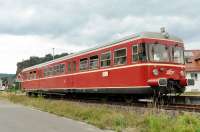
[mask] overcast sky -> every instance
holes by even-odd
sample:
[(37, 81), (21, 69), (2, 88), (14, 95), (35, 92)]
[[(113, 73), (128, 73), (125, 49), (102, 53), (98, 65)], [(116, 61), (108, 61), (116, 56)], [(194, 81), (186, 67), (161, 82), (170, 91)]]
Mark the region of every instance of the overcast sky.
[(0, 0), (0, 56), (1, 60), (0, 69), (0, 73), (15, 73), (16, 69), (16, 63), (32, 56), (44, 56), (45, 54), (52, 53), (52, 48), (55, 48), (55, 53), (58, 54), (64, 52), (74, 52), (95, 46), (104, 42), (120, 38), (130, 34), (146, 31), (152, 31), (159, 32), (161, 27), (166, 27), (167, 31), (170, 33), (178, 36), (184, 40), (187, 49), (200, 49), (200, 26), (199, 28), (200, 22), (200, 0), (169, 0), (165, 1), (159, 0), (149, 0), (145, 1), (141, 0)]

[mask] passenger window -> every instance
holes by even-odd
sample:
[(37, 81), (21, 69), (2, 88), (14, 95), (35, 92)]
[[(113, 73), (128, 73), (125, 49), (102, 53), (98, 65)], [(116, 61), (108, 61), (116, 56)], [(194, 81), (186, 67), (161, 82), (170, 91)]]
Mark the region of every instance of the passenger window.
[(68, 72), (71, 72), (71, 63), (69, 61), (68, 66)]
[(119, 65), (126, 64), (126, 49), (118, 49), (120, 50), (116, 50), (114, 53), (114, 63), (115, 65)]
[(107, 53), (102, 53), (101, 56), (101, 67), (105, 67), (110, 66), (111, 62), (111, 53), (109, 52), (105, 52)]
[(73, 70), (75, 73), (76, 69), (76, 61), (74, 61), (73, 64)]
[(48, 69), (46, 68), (44, 68), (44, 77), (48, 76)]
[(97, 69), (98, 67), (98, 55), (94, 55), (96, 56), (91, 56), (90, 59), (90, 69)]
[(29, 76), (29, 80), (33, 79), (32, 78), (32, 72), (30, 72)]
[(36, 79), (37, 78), (36, 73), (36, 71), (34, 71), (33, 74), (33, 79)]
[(56, 64), (53, 68), (53, 75), (56, 75), (57, 74), (56, 70), (57, 72), (57, 68)]
[(63, 73), (65, 72), (65, 64), (60, 64), (60, 72)]
[(132, 61), (134, 62), (139, 60), (138, 53), (138, 45), (134, 45), (132, 48)]
[(58, 65), (60, 64), (56, 65), (56, 74), (60, 74), (60, 65)]
[(80, 61), (80, 69), (81, 71), (89, 69), (88, 68), (88, 59), (86, 58), (82, 59)]
[(51, 66), (48, 70), (48, 76), (51, 76), (53, 72), (53, 68)]

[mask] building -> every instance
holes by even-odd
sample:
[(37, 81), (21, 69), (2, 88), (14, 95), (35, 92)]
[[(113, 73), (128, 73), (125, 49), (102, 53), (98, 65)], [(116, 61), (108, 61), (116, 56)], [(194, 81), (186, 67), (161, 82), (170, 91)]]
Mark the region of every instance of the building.
[(193, 86), (187, 86), (186, 88), (186, 92), (193, 92), (200, 91), (200, 50), (187, 50), (185, 51), (185, 55), (186, 71), (186, 77), (192, 79), (194, 79), (195, 83), (195, 85)]
[(9, 88), (12, 88), (14, 83), (15, 83), (15, 75), (11, 75), (7, 76), (4, 76), (0, 78), (0, 89), (1, 91)]
[(3, 87), (3, 83), (1, 79), (0, 80), (0, 90), (4, 90)]
[(0, 78), (0, 91), (4, 91), (6, 88), (5, 83), (4, 85), (4, 80)]

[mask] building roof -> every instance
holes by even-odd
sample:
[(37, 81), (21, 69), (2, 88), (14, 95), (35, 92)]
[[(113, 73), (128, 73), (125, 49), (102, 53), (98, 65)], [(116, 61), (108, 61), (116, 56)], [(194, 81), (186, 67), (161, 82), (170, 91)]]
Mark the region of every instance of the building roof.
[(186, 72), (193, 72), (200, 71), (200, 50), (185, 50), (185, 54), (186, 66)]
[(143, 33), (133, 34), (128, 36), (121, 39), (120, 39), (106, 43), (102, 44), (99, 44), (99, 46), (86, 50), (72, 54), (66, 56), (50, 61), (43, 63), (30, 67), (24, 69), (21, 71), (29, 71), (29, 70), (45, 66), (49, 64), (51, 64), (62, 61), (68, 59), (72, 58), (73, 57), (88, 53), (92, 51), (97, 50), (103, 48), (107, 48), (111, 46), (119, 44), (121, 42), (134, 39), (145, 38), (153, 38), (165, 40), (171, 41), (175, 41), (181, 43), (183, 43), (183, 40), (178, 37), (175, 36), (170, 34), (169, 36), (169, 34), (165, 32), (165, 33), (148, 32), (141, 32)]

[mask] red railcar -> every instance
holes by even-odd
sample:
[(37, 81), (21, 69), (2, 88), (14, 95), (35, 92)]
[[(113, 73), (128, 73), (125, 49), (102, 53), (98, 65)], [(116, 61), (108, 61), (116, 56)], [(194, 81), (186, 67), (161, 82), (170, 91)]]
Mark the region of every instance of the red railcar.
[(96, 93), (129, 94), (138, 94), (149, 95), (155, 93), (160, 93), (164, 94), (171, 93), (180, 93), (184, 92), (186, 86), (192, 84), (194, 81), (186, 79), (185, 75), (184, 54), (184, 48), (183, 41), (179, 38), (164, 32), (162, 33), (144, 32), (138, 34), (129, 36), (125, 38), (102, 45), (98, 47), (67, 56), (34, 66), (25, 69), (20, 73), (19, 77), (22, 83), (22, 88), (27, 92), (61, 92), (65, 93), (72, 92)]

